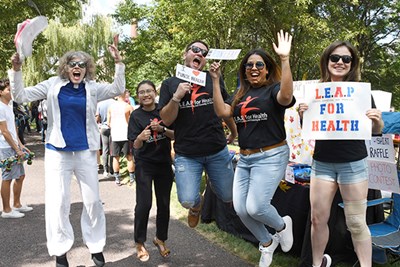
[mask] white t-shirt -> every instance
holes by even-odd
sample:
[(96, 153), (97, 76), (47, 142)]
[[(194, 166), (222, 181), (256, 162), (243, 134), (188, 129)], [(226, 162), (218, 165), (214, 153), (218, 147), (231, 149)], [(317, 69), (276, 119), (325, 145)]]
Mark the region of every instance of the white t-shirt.
[(125, 113), (126, 109), (129, 104), (125, 102), (120, 101), (116, 101), (115, 103), (110, 106), (110, 110), (111, 120), (110, 124), (112, 141), (127, 141), (128, 124), (126, 120)]
[[(7, 123), (7, 127), (15, 143), (18, 144), (18, 140), (16, 130), (14, 112), (13, 114), (13, 109), (11, 106), (4, 104), (1, 100), (0, 102), (0, 122), (6, 121), (5, 122)], [(9, 148), (11, 147), (5, 139), (1, 131), (0, 132), (0, 148)], [(12, 103), (12, 101), (9, 102)]]

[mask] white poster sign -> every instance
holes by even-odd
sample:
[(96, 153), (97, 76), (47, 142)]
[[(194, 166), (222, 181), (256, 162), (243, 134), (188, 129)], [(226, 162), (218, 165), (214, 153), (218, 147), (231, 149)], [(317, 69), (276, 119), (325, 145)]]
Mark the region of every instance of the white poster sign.
[(337, 139), (363, 139), (370, 140), (372, 132), (372, 121), (365, 115), (367, 110), (371, 109), (371, 88), (369, 83), (347, 82), (330, 82), (328, 83), (319, 83), (306, 85), (305, 94), (305, 100), (308, 105), (308, 110), (304, 112), (302, 136), (303, 139), (313, 139), (317, 140), (322, 139), (328, 140)]
[(397, 167), (395, 163), (395, 152), (391, 135), (385, 134), (381, 136), (372, 137), (372, 139), (366, 141), (366, 145), (368, 153), (368, 159), (367, 159), (369, 175), (369, 188), (393, 192), (400, 193), (399, 182), (398, 180)]
[(206, 84), (206, 72), (204, 72), (190, 68), (180, 64), (177, 64), (176, 69), (176, 77), (191, 83), (197, 84), (201, 86), (205, 86)]
[(206, 59), (227, 60), (236, 60), (241, 51), (241, 49), (210, 49), (207, 54)]

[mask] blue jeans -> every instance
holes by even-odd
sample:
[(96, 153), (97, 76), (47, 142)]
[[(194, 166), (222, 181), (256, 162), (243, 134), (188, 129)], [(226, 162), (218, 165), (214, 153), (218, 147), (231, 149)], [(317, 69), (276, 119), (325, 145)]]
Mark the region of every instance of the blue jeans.
[(284, 222), (282, 218), (278, 213), (274, 206), (271, 205), (271, 200), (280, 182), (284, 177), (289, 157), (289, 147), (284, 145), (267, 151), (261, 152), (246, 156), (241, 154), (236, 168), (233, 189), (233, 203), (235, 211), (245, 225), (258, 240), (262, 243), (268, 243), (271, 239), (270, 235), (265, 225), (267, 225), (277, 230), (281, 230), (284, 226)]
[(188, 208), (198, 207), (200, 203), (200, 188), (203, 170), (207, 173), (210, 185), (217, 197), (226, 202), (232, 201), (232, 192), (233, 178), (234, 174), (231, 157), (227, 147), (217, 153), (209, 156), (197, 157), (188, 157), (176, 154), (175, 157), (175, 177), (177, 189), (178, 199), (183, 207)]

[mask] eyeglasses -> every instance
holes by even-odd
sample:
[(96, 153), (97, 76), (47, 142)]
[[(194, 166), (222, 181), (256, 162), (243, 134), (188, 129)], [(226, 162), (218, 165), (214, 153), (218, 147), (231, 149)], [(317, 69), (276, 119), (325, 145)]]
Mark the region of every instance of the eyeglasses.
[(200, 48), (194, 45), (193, 45), (187, 50), (192, 50), (193, 53), (197, 53), (201, 52), (202, 56), (205, 57), (207, 56), (208, 52), (208, 50)]
[(255, 62), (257, 63), (249, 62), (245, 63), (244, 66), (246, 70), (250, 70), (254, 68), (254, 64), (257, 69), (258, 70), (262, 70), (265, 66), (264, 62), (260, 61)]
[(155, 90), (153, 89), (148, 89), (144, 90), (138, 91), (138, 95), (142, 95), (149, 94), (153, 92), (155, 92)]
[(69, 62), (68, 63), (69, 67), (74, 68), (75, 66), (79, 66), (77, 67), (84, 69), (82, 68), (86, 68), (87, 65), (88, 64), (82, 61), (71, 61)]
[(343, 56), (335, 54), (333, 54), (329, 56), (330, 61), (334, 63), (337, 63), (341, 58), (342, 60), (342, 62), (346, 64), (350, 63), (352, 61), (352, 57), (347, 55), (343, 55)]

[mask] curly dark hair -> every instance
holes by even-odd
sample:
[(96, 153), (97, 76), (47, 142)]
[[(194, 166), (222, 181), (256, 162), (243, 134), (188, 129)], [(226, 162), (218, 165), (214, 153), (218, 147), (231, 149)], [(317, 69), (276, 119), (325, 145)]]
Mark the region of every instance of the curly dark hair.
[(2, 91), (7, 87), (9, 86), (9, 80), (8, 78), (4, 78), (0, 80), (0, 91)]
[(61, 79), (68, 79), (68, 64), (71, 60), (75, 58), (79, 58), (86, 63), (86, 72), (85, 79), (88, 80), (94, 80), (95, 78), (95, 70), (96, 68), (93, 57), (88, 54), (88, 53), (81, 51), (69, 51), (62, 56), (59, 61), (59, 66), (57, 71), (58, 75)]

